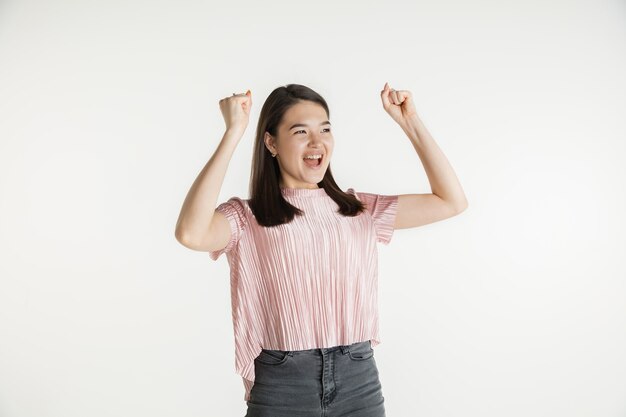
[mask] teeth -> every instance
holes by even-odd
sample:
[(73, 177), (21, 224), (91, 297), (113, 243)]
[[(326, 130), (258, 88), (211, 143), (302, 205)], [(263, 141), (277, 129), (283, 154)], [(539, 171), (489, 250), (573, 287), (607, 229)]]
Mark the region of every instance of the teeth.
[(322, 157), (322, 155), (312, 155), (304, 157), (304, 159), (317, 159)]

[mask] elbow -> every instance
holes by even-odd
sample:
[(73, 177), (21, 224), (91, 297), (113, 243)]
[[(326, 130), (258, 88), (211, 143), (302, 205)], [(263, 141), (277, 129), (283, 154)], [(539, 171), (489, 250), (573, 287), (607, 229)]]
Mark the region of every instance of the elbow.
[(176, 228), (175, 233), (175, 238), (178, 242), (184, 246), (189, 248), (191, 245), (190, 240), (188, 234), (186, 234), (184, 230), (180, 228)]
[(449, 205), (455, 216), (465, 211), (468, 207), (468, 202), (466, 198), (461, 199), (463, 200), (451, 202), (450, 201)]
[(462, 204), (456, 206), (456, 209), (455, 207), (456, 214), (459, 214), (466, 210), (468, 207), (468, 203), (466, 199)]

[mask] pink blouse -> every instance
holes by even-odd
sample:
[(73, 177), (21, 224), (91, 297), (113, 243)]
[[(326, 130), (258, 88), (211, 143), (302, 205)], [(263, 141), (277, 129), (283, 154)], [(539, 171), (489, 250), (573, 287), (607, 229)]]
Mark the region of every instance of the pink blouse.
[(231, 230), (231, 238), (224, 249), (209, 252), (210, 259), (216, 260), (225, 252), (230, 268), (231, 300), (235, 347), (235, 370), (242, 377), (245, 389), (244, 400), (248, 401), (255, 377), (254, 360), (263, 349), (299, 350), (346, 345), (370, 339), (372, 347), (380, 344), (377, 298), (378, 272), (377, 241), (387, 245), (392, 237), (399, 195), (384, 195), (346, 190), (365, 204), (367, 210), (355, 217), (344, 216), (337, 212), (338, 206), (323, 188), (312, 189), (282, 188), (281, 192), (287, 201), (306, 212), (303, 216), (296, 216), (292, 222), (273, 227), (263, 227), (258, 224), (246, 200), (234, 196), (216, 208), (227, 217)]

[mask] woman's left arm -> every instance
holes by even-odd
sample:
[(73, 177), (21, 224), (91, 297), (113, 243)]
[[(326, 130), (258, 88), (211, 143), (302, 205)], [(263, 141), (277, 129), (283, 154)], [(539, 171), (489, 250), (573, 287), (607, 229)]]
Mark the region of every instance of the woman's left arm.
[(387, 83), (381, 93), (384, 108), (389, 114), (400, 126), (409, 138), (423, 165), (431, 187), (432, 193), (424, 194), (399, 194), (398, 205), (394, 229), (398, 229), (414, 227), (438, 221), (459, 214), (468, 207), (468, 201), (453, 169), (449, 162), (426, 128), (416, 112), (411, 93), (406, 90), (397, 91), (390, 88)]

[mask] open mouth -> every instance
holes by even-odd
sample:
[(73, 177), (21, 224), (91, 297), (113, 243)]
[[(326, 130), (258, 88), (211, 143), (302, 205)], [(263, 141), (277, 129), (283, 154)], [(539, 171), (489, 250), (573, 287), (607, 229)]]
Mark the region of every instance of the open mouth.
[(304, 161), (307, 166), (311, 168), (318, 168), (321, 166), (324, 156), (325, 155), (321, 154), (321, 157), (316, 159), (307, 158), (303, 158)]

